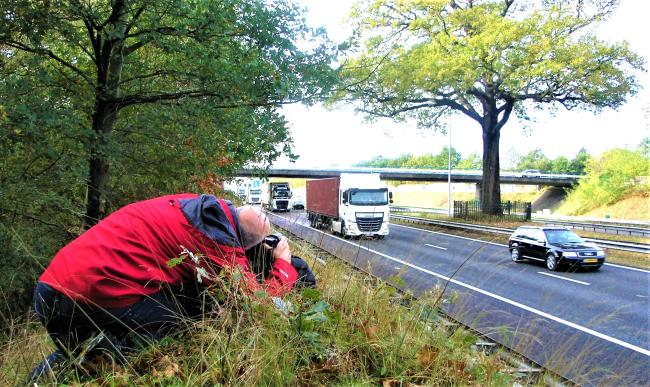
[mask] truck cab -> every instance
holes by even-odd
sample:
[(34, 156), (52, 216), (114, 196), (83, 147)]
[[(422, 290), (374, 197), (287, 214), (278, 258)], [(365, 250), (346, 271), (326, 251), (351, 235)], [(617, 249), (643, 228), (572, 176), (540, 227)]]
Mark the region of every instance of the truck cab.
[(246, 203), (255, 205), (257, 204), (262, 205), (262, 181), (259, 179), (253, 179), (251, 182), (247, 192)]
[(269, 197), (268, 204), (269, 209), (273, 212), (276, 211), (290, 211), (291, 207), (290, 204), (290, 200), (292, 196), (292, 193), (288, 182), (270, 182), (268, 192)]
[(348, 189), (345, 185), (340, 191), (340, 204), (339, 219), (332, 221), (332, 230), (346, 236), (361, 236), (365, 235), (370, 236), (375, 236), (381, 239), (389, 234), (389, 210), (390, 194), (387, 187), (382, 184), (356, 184), (362, 187), (355, 187), (354, 183)]

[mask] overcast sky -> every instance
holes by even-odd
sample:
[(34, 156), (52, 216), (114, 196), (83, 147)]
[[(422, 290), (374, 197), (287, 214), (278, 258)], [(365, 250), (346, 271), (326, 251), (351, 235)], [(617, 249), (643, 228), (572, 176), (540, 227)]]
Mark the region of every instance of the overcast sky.
[[(282, 160), (275, 163), (275, 167), (310, 167), (349, 166), (376, 156), (393, 157), (407, 153), (417, 155), (427, 153), (438, 153), (449, 141), (445, 134), (431, 131), (418, 131), (413, 124), (397, 124), (388, 119), (369, 124), (363, 122), (363, 116), (345, 108), (329, 111), (319, 106), (308, 108), (301, 105), (286, 106), (283, 111), (290, 124), (296, 152), (300, 157), (294, 165)], [(609, 109), (598, 115), (582, 111), (569, 111), (561, 110), (553, 117), (547, 112), (535, 113), (536, 122), (528, 124), (528, 129), (524, 130), (522, 125), (513, 115), (502, 130), (500, 146), (502, 163), (506, 162), (513, 149), (522, 155), (536, 148), (541, 148), (548, 157), (554, 158), (563, 155), (571, 159), (583, 146), (593, 155), (614, 147), (634, 147), (645, 137), (650, 137), (650, 75), (646, 72), (637, 74), (643, 89), (618, 110)], [(643, 56), (647, 62), (650, 57), (649, 29), (650, 2), (642, 0), (623, 0), (615, 14), (597, 29), (599, 38), (610, 41), (628, 40), (633, 51)], [(343, 0), (300, 0), (308, 9), (307, 20), (311, 26), (324, 26), (333, 41), (342, 41), (350, 31), (342, 21), (347, 14), (351, 2)], [(458, 116), (451, 121), (451, 145), (466, 156), (473, 152), (482, 153), (481, 130), (477, 123), (463, 116)]]

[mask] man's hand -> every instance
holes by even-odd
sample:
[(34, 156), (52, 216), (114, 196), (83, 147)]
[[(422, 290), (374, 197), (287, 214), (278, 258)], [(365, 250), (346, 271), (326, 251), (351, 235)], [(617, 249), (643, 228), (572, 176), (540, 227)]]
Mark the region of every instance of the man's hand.
[(281, 259), (291, 264), (291, 254), (290, 247), (288, 242), (288, 238), (284, 236), (281, 236), (279, 241), (277, 245), (273, 250), (273, 258), (276, 260)]

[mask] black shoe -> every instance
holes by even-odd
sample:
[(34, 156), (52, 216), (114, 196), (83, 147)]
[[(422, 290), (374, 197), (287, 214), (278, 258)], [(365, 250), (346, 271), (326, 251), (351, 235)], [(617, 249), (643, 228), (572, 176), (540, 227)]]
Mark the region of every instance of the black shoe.
[(38, 382), (42, 377), (48, 376), (56, 381), (58, 372), (62, 367), (67, 359), (64, 353), (60, 349), (53, 352), (46, 358), (42, 361), (31, 371), (26, 380), (26, 385), (32, 385)]

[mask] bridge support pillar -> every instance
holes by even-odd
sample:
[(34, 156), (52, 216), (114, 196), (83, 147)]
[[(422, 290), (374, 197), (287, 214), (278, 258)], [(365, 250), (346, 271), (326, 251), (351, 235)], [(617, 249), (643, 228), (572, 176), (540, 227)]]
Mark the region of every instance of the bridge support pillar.
[(475, 196), (475, 200), (481, 201), (481, 193), (482, 183), (476, 183)]

